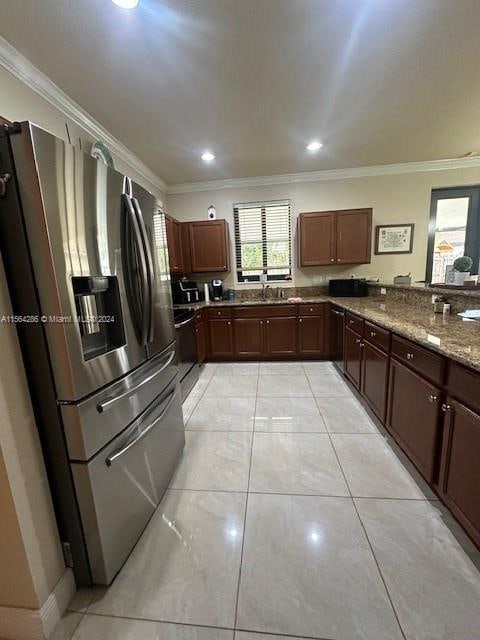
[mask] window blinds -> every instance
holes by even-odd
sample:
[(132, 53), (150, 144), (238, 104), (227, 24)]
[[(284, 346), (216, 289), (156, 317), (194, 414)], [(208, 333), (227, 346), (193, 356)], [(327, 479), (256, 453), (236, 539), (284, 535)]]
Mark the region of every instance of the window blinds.
[(284, 280), (290, 278), (291, 272), (291, 224), (290, 203), (286, 201), (261, 203), (239, 204), (234, 206), (235, 238), (237, 271), (239, 281), (259, 281), (262, 274), (266, 274), (268, 280)]

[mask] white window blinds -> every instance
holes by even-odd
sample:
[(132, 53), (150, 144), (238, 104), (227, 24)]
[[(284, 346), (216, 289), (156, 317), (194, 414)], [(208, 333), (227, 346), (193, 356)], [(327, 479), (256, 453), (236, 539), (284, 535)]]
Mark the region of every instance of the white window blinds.
[(261, 278), (264, 273), (269, 281), (291, 279), (291, 223), (290, 204), (287, 200), (280, 202), (271, 202), (234, 205), (235, 236), (237, 275), (239, 282), (258, 282)]

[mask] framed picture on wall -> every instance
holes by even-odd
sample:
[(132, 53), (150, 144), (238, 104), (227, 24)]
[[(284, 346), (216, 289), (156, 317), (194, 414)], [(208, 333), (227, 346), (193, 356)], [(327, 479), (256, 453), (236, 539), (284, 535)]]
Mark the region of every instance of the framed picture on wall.
[(413, 247), (414, 223), (407, 224), (383, 225), (376, 225), (375, 250), (375, 255), (396, 254), (405, 254), (412, 253)]

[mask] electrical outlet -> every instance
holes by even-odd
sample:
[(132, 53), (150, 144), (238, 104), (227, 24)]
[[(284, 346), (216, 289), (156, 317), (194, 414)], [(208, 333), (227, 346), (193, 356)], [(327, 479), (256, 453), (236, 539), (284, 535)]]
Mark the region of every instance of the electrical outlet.
[(387, 293), (387, 291), (385, 287), (381, 287), (380, 290), (380, 294), (382, 295), (386, 295)]

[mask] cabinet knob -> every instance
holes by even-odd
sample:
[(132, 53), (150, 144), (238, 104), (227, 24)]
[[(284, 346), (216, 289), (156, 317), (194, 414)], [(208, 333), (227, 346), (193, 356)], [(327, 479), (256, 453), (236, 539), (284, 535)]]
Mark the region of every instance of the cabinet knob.
[(231, 325), (231, 321), (228, 321), (227, 324), (230, 325)]
[(217, 315), (220, 316), (221, 314), (221, 312), (219, 311), (217, 311)]
[(437, 401), (437, 396), (436, 396), (432, 394), (430, 394), (428, 399), (430, 403), (433, 403)]
[(356, 339), (356, 343), (359, 344), (360, 344), (361, 340), (360, 339)]
[(360, 343), (359, 346), (360, 348), (364, 348), (365, 344), (364, 346), (364, 343)]
[(370, 336), (373, 337), (375, 337), (377, 335), (376, 332), (372, 331), (371, 333), (370, 331)]
[(263, 325), (263, 320), (262, 321), (261, 319), (260, 324)]
[(451, 410), (451, 405), (443, 403), (441, 407), (442, 411), (445, 413)]
[(227, 268), (225, 264), (223, 267), (225, 270)]
[(266, 320), (266, 323), (268, 324), (271, 322), (268, 320)]
[(341, 262), (341, 258), (340, 260), (338, 257), (337, 262)]
[(331, 258), (330, 261), (333, 262), (336, 260), (333, 258)]
[(351, 325), (355, 324), (354, 323), (354, 320), (350, 320), (349, 323)]
[(407, 353), (407, 355), (406, 356), (408, 360), (413, 360), (414, 358), (414, 354), (412, 353)]
[(300, 318), (299, 321), (299, 323), (302, 323), (302, 318)]

